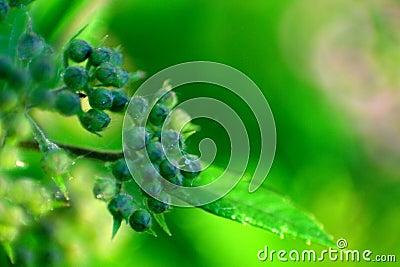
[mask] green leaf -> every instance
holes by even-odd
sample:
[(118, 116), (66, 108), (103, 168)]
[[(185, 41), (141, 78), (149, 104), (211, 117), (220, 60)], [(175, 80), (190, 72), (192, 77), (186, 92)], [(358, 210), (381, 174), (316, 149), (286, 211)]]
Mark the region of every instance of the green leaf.
[(163, 214), (154, 214), (153, 212), (153, 216), (155, 220), (166, 233), (167, 235), (172, 236), (172, 235), (167, 224), (165, 220), (165, 218)]
[(10, 243), (6, 242), (8, 243), (3, 243), (2, 245), (5, 252), (9, 259), (12, 264), (15, 264), (15, 258), (14, 251)]
[[(334, 246), (331, 236), (324, 231), (321, 224), (311, 215), (302, 211), (295, 206), (286, 198), (268, 189), (262, 188), (253, 193), (248, 193), (248, 188), (249, 182), (241, 181), (234, 189), (221, 199), (206, 205), (199, 207), (206, 211), (214, 214), (246, 225), (246, 224), (270, 231), (282, 237), (289, 236), (306, 240), (307, 243), (316, 243), (329, 246)], [(203, 173), (210, 175), (215, 172), (220, 172), (220, 170), (214, 167), (210, 167)]]
[(111, 239), (115, 239), (114, 238), (118, 231), (121, 225), (122, 221), (123, 220), (119, 219), (113, 218), (113, 223), (112, 232)]
[(56, 176), (52, 176), (52, 179), (57, 186), (60, 190), (64, 196), (66, 200), (69, 200), (68, 191), (65, 182), (64, 175), (54, 175)]
[(28, 17), (25, 8), (20, 9), (12, 10), (6, 20), (0, 23), (0, 37), (1, 35), (0, 44), (0, 54), (6, 54), (12, 58), (16, 55), (16, 46), (19, 38), (26, 29), (28, 21)]

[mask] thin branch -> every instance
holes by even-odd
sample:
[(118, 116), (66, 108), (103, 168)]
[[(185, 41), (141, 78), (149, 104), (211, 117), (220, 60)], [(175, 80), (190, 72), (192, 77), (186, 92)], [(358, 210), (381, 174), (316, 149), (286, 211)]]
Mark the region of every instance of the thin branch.
[[(85, 148), (78, 147), (69, 145), (56, 143), (59, 147), (64, 149), (70, 153), (77, 156), (85, 156), (83, 157), (104, 161), (114, 161), (119, 159), (123, 157), (123, 153), (121, 152), (115, 152), (111, 151), (105, 152), (101, 151), (97, 151)], [(33, 141), (24, 141), (19, 143), (19, 147), (26, 149), (40, 151), (38, 142), (31, 140)]]

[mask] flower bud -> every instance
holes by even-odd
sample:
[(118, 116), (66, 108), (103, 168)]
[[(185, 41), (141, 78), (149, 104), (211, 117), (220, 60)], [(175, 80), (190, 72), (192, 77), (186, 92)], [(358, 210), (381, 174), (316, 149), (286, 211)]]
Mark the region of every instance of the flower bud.
[[(170, 177), (166, 178), (164, 178), (168, 181), (173, 184), (178, 186), (182, 186), (184, 183), (184, 178), (179, 172), (177, 175)], [(167, 188), (169, 187), (168, 183), (167, 185), (163, 185)]]
[(45, 43), (43, 39), (34, 33), (24, 33), (20, 38), (18, 42), (17, 47), (18, 54), (20, 59), (25, 60), (30, 60), (40, 55), (44, 49), (45, 47)]
[(110, 86), (113, 85), (117, 75), (117, 72), (115, 68), (111, 63), (107, 62), (100, 64), (99, 66), (96, 70), (96, 77), (100, 82), (106, 86)]
[(111, 179), (105, 178), (101, 178), (103, 179), (97, 179), (93, 187), (93, 193), (95, 197), (96, 198), (104, 201), (108, 201), (112, 199), (117, 192), (116, 182)]
[(178, 102), (178, 98), (176, 94), (176, 92), (172, 91), (168, 91), (162, 96), (158, 102), (158, 103), (162, 104), (171, 109), (176, 106), (176, 105)]
[(44, 154), (42, 159), (41, 162), (41, 166), (44, 172), (48, 175), (52, 177), (56, 176), (60, 176), (68, 174), (72, 165), (72, 161), (68, 155), (64, 150), (60, 148), (55, 148), (57, 149), (52, 149), (48, 151)]
[(79, 114), (79, 119), (83, 127), (90, 132), (98, 134), (97, 133), (105, 129), (109, 124), (111, 120), (109, 116), (105, 113), (99, 110), (95, 109), (90, 109), (88, 112)]
[(153, 180), (155, 181), (147, 181), (143, 182), (142, 187), (144, 191), (148, 194), (152, 196), (156, 196), (159, 195), (163, 188), (162, 185), (161, 181), (157, 180)]
[(84, 40), (80, 39), (75, 39), (70, 42), (70, 43), (66, 51), (68, 57), (75, 62), (79, 63), (85, 61), (90, 55), (92, 51), (92, 47)]
[(113, 65), (118, 66), (122, 65), (123, 59), (123, 55), (117, 51), (116, 50), (112, 50), (110, 61)]
[(157, 103), (153, 108), (150, 113), (149, 115), (149, 119), (152, 124), (156, 126), (158, 126), (162, 125), (168, 115), (170, 111), (170, 109), (164, 105), (162, 104)]
[(65, 91), (65, 90), (58, 93), (57, 93), (54, 105), (56, 110), (60, 113), (66, 116), (71, 116), (77, 114), (81, 109), (80, 97), (77, 94), (70, 91)]
[(112, 54), (112, 52), (109, 48), (105, 47), (96, 47), (98, 48), (94, 48), (89, 58), (89, 63), (92, 65), (97, 67), (98, 66), (103, 63), (108, 62), (109, 62)]
[(110, 108), (109, 109), (110, 111), (117, 112), (124, 110), (125, 107), (129, 100), (128, 96), (123, 92), (120, 90), (113, 90), (111, 91), (112, 97), (112, 104)]
[(108, 205), (108, 209), (112, 216), (117, 220), (127, 220), (131, 215), (134, 212), (135, 208), (133, 201), (133, 197), (128, 194), (124, 193), (119, 193), (112, 199)]
[(108, 90), (105, 88), (98, 88), (90, 90), (90, 91), (88, 95), (90, 107), (101, 110), (108, 109), (112, 107), (113, 101), (112, 93)]
[(143, 127), (135, 127), (130, 130), (126, 131), (125, 141), (129, 149), (135, 150), (135, 151), (143, 149), (148, 142), (150, 138), (150, 132), (146, 129)]
[(130, 180), (132, 177), (125, 160), (126, 159), (122, 158), (113, 163), (112, 168), (112, 173), (114, 177), (118, 180), (123, 182), (126, 181)]
[(159, 167), (156, 165), (151, 164), (153, 163), (148, 163), (143, 166), (142, 166), (140, 171), (141, 177), (144, 181), (152, 181), (156, 180), (159, 175)]
[(179, 132), (172, 130), (165, 130), (160, 133), (161, 135), (160, 139), (163, 146), (164, 150), (174, 152), (180, 152), (181, 149), (184, 144), (184, 140), (182, 136)]
[(175, 161), (171, 162), (167, 159), (166, 159), (162, 161), (159, 166), (161, 176), (167, 179), (175, 176), (179, 173), (179, 169), (175, 166), (176, 164), (176, 162)]
[(116, 76), (114, 81), (112, 85), (118, 88), (122, 88), (129, 82), (130, 78), (130, 74), (126, 71), (123, 69), (119, 67), (117, 67), (116, 70)]
[(150, 213), (146, 210), (144, 209), (140, 209), (138, 210), (137, 210), (131, 215), (129, 219), (129, 223), (133, 230), (137, 231), (138, 232), (142, 232), (149, 229), (151, 226), (152, 221)]
[(150, 160), (153, 162), (157, 162), (163, 159), (164, 155), (164, 151), (161, 143), (157, 141), (152, 141), (147, 144), (146, 149), (148, 155)]
[(133, 97), (128, 107), (128, 113), (132, 119), (137, 120), (139, 120), (143, 119), (144, 115), (145, 115), (148, 108), (148, 102), (145, 98), (141, 97)]
[(63, 79), (66, 86), (73, 90), (80, 90), (85, 88), (87, 84), (88, 80), (88, 76), (87, 72), (83, 67), (79, 66), (70, 66), (65, 69), (63, 76)]

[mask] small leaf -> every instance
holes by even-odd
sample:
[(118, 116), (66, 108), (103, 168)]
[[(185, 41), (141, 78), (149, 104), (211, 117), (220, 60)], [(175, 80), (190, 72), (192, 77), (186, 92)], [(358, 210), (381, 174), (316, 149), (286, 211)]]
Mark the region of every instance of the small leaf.
[(14, 264), (15, 264), (15, 258), (14, 251), (10, 243), (6, 242), (8, 243), (3, 243), (3, 248), (11, 263)]
[[(314, 217), (302, 211), (296, 207), (286, 198), (270, 190), (261, 187), (256, 193), (248, 193), (248, 182), (241, 181), (232, 191), (222, 198), (216, 201), (200, 207), (206, 211), (225, 218), (244, 224), (248, 224), (277, 234), (281, 237), (289, 236), (306, 240), (307, 243), (313, 242), (329, 246), (334, 246), (331, 236), (324, 232), (320, 223), (317, 222)], [(218, 168), (212, 167), (203, 172), (211, 175), (214, 171), (219, 172)]]
[(52, 179), (63, 194), (66, 200), (69, 200), (68, 192), (65, 183), (64, 175), (54, 175), (56, 176), (52, 176)]
[(113, 222), (112, 235), (111, 239), (115, 239), (114, 238), (118, 231), (121, 225), (122, 221), (123, 220), (119, 219), (113, 218)]
[(153, 216), (155, 220), (166, 233), (167, 235), (172, 236), (172, 235), (167, 224), (165, 220), (165, 218), (163, 214), (154, 214), (153, 212)]

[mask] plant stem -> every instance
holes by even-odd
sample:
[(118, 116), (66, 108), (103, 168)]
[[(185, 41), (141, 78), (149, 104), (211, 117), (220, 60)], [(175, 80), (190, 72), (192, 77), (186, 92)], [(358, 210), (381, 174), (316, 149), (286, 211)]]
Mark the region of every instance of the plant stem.
[[(84, 156), (84, 157), (98, 160), (103, 161), (114, 161), (119, 159), (123, 157), (123, 153), (119, 151), (109, 151), (105, 152), (101, 151), (97, 151), (85, 148), (78, 147), (65, 144), (62, 144), (56, 143), (58, 147), (65, 149), (65, 150), (74, 155), (79, 156)], [(19, 143), (19, 147), (26, 149), (40, 151), (38, 142), (32, 140), (30, 141), (23, 141)]]

